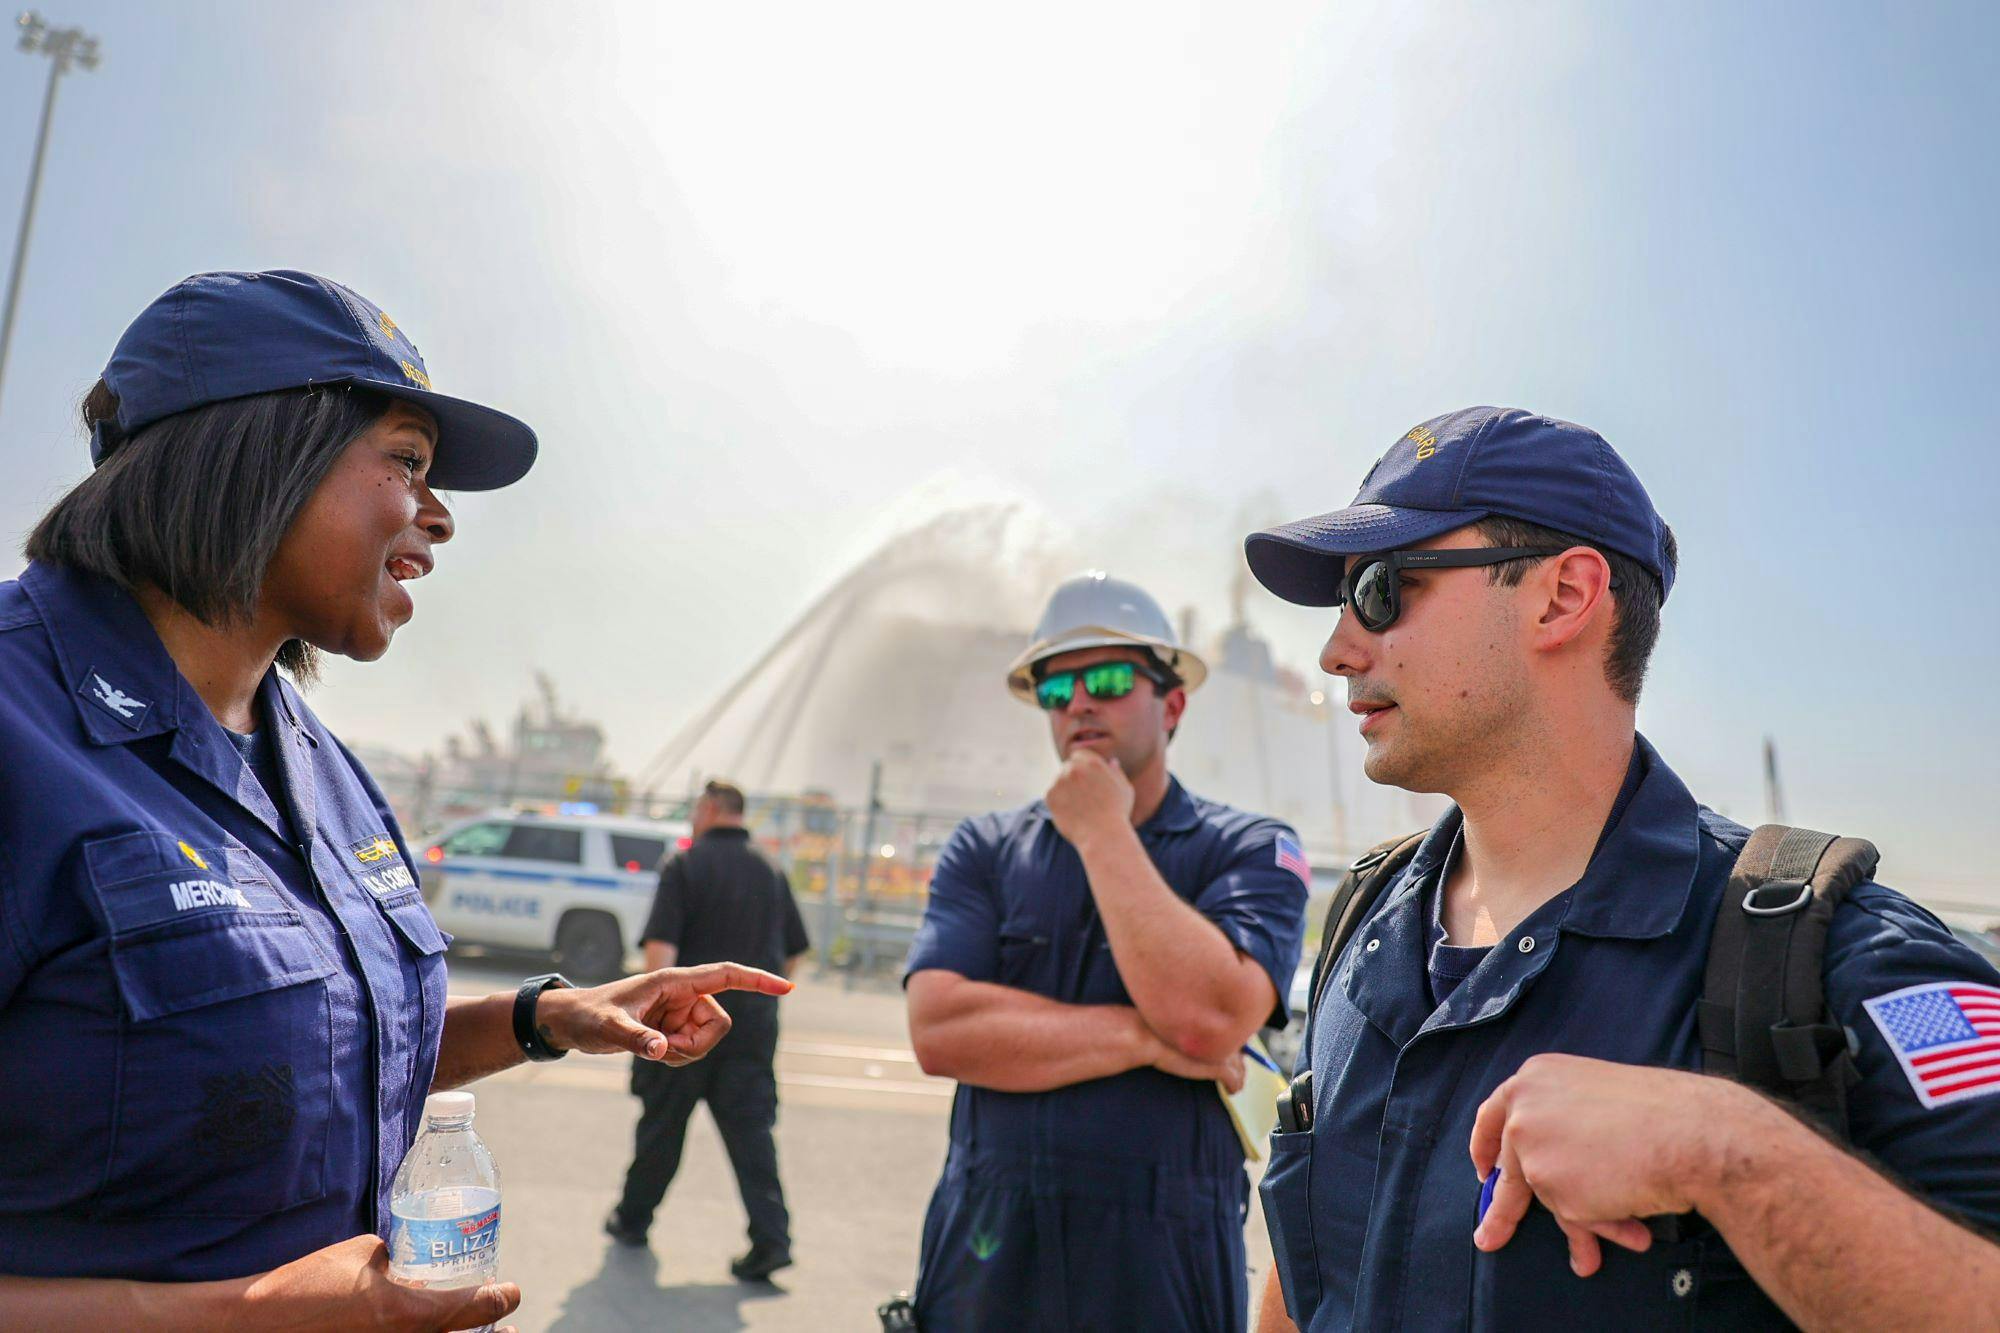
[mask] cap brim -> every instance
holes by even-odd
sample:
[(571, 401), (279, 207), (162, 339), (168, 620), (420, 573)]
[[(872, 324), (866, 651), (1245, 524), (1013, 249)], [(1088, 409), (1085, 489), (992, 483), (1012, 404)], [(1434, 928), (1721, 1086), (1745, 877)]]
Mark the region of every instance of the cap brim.
[(536, 433), (520, 420), (498, 410), (410, 385), (369, 380), (356, 382), (392, 398), (423, 408), (435, 419), (439, 434), (436, 452), (427, 475), (428, 485), (440, 490), (479, 491), (502, 488), (521, 479), (532, 467), (539, 451)]
[(1250, 535), (1245, 541), (1245, 554), (1250, 570), (1262, 586), (1285, 601), (1304, 606), (1332, 606), (1340, 604), (1342, 576), (1348, 556), (1384, 552), (1412, 545), (1486, 517), (1487, 510), (1430, 510), (1365, 504), (1310, 517)]

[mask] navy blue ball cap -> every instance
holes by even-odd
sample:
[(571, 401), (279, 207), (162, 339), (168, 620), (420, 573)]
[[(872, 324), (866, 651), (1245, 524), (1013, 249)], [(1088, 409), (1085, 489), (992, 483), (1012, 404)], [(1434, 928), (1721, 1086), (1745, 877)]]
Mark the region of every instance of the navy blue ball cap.
[(1250, 535), (1244, 544), (1249, 568), (1264, 587), (1284, 600), (1306, 606), (1337, 606), (1347, 557), (1405, 548), (1490, 516), (1504, 516), (1563, 531), (1633, 559), (1660, 579), (1663, 596), (1671, 590), (1675, 569), (1666, 557), (1667, 529), (1635, 473), (1599, 434), (1585, 427), (1516, 409), (1474, 407), (1436, 417), (1410, 430), (1375, 463), (1350, 506)]
[(262, 272), (212, 272), (190, 276), (153, 301), (124, 332), (103, 374), (119, 404), (115, 422), (102, 423), (92, 432), (92, 464), (99, 464), (124, 440), (157, 420), (213, 402), (309, 386), (350, 384), (421, 407), (435, 419), (440, 436), (428, 479), (435, 488), (469, 491), (501, 488), (525, 476), (538, 452), (534, 430), (507, 413), (435, 392), (422, 357), (405, 332), (378, 307), (342, 284), (294, 269)]

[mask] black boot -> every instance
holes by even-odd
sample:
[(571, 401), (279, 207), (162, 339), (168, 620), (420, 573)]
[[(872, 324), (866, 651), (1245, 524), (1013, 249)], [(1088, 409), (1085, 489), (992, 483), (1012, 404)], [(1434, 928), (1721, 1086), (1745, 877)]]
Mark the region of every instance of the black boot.
[(622, 1245), (637, 1248), (647, 1246), (647, 1231), (643, 1228), (634, 1228), (627, 1223), (618, 1209), (614, 1208), (605, 1218), (603, 1225), (604, 1232)]
[(789, 1248), (758, 1243), (744, 1256), (732, 1261), (730, 1268), (731, 1274), (741, 1281), (766, 1281), (775, 1272), (792, 1265), (793, 1261)]

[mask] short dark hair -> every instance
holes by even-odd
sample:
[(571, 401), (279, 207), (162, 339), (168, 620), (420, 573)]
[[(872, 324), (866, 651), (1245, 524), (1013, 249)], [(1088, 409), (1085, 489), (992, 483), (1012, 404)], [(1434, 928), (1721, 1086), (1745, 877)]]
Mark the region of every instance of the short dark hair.
[(711, 779), (704, 786), (702, 794), (720, 813), (732, 817), (742, 817), (746, 809), (746, 799), (741, 789), (733, 783), (718, 779)]
[[(1613, 592), (1615, 616), (1605, 663), (1607, 680), (1617, 697), (1636, 706), (1659, 634), (1664, 593), (1660, 579), (1634, 559), (1583, 537), (1497, 514), (1473, 525), (1490, 546), (1589, 547), (1604, 556), (1619, 587)], [(1531, 566), (1548, 557), (1526, 557), (1489, 567), (1489, 581), (1502, 586), (1517, 586)], [(1664, 554), (1668, 570), (1677, 569), (1677, 544), (1670, 527), (1665, 530)]]
[[(24, 546), (28, 558), (97, 574), (130, 591), (151, 584), (205, 624), (216, 625), (251, 615), (269, 565), (284, 535), (342, 452), (388, 410), (387, 397), (338, 384), (287, 390), (206, 404), (147, 425), (115, 448), (96, 470), (65, 494), (34, 527)], [(317, 673), (316, 652), (301, 640), (290, 640), (280, 650), (276, 662), (299, 680), (310, 681)], [(81, 410), (86, 430), (116, 417), (118, 397), (100, 380), (84, 399)]]
[[(1154, 682), (1156, 695), (1163, 697), (1175, 689), (1184, 688), (1184, 682), (1179, 673), (1167, 663), (1163, 655), (1156, 650), (1148, 649), (1146, 654), (1164, 678), (1166, 683)], [(1168, 729), (1167, 740), (1170, 745), (1177, 736), (1178, 724)]]

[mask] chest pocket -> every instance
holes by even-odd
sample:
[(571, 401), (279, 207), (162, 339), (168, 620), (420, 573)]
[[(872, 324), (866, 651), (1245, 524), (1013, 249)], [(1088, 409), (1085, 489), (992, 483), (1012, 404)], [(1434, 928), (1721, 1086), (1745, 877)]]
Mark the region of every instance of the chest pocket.
[(1057, 954), (1047, 923), (1033, 920), (1003, 922), (998, 937), (998, 983), (1008, 986), (1050, 996), (1058, 995)]
[(410, 1015), (419, 1028), (418, 1048), (434, 1050), (441, 1035), (442, 1015), (446, 1000), (446, 967), (442, 956), (448, 946), (448, 940), (436, 923), (418, 889), (413, 888), (378, 901), (378, 905), (388, 920), (416, 975), (422, 1000), (421, 1011)]
[(447, 941), (418, 891), (414, 889), (380, 901), (379, 905), (392, 924), (408, 950), (422, 957), (429, 957), (443, 952), (447, 946)]
[(420, 962), (444, 951), (448, 943), (423, 899), (420, 884), (388, 834), (379, 833), (352, 843), (343, 854), (337, 846), (330, 848), (342, 870), (359, 891), (357, 896), (371, 902), (387, 917), (406, 952), (417, 956)]
[(1697, 1326), (1697, 1313), (1712, 1303), (1706, 1288), (1716, 1275), (1705, 1261), (1703, 1239), (1656, 1243), (1640, 1254), (1603, 1242), (1603, 1267), (1589, 1279), (1578, 1279), (1570, 1269), (1567, 1239), (1546, 1207), (1532, 1206), (1506, 1246), (1493, 1253), (1474, 1251), (1471, 1326), (1479, 1330), (1517, 1327), (1529, 1312), (1538, 1311), (1573, 1327), (1615, 1327), (1625, 1331), (1690, 1329)]
[(105, 924), (108, 963), (118, 1002), (117, 1079), (104, 1181), (90, 1208), (104, 1217), (259, 1216), (317, 1199), (326, 1193), (333, 1055), (332, 1010), (327, 980), (335, 971), (296, 909), (230, 850), (168, 846), (178, 863), (164, 870), (155, 834), (137, 834), (86, 845), (84, 872)]
[(1270, 1160), (1259, 1189), (1288, 1313), (1303, 1328), (1321, 1301), (1321, 1284), (1318, 1255), (1314, 1241), (1310, 1186), (1313, 1139), (1311, 1131), (1273, 1133), (1269, 1144)]

